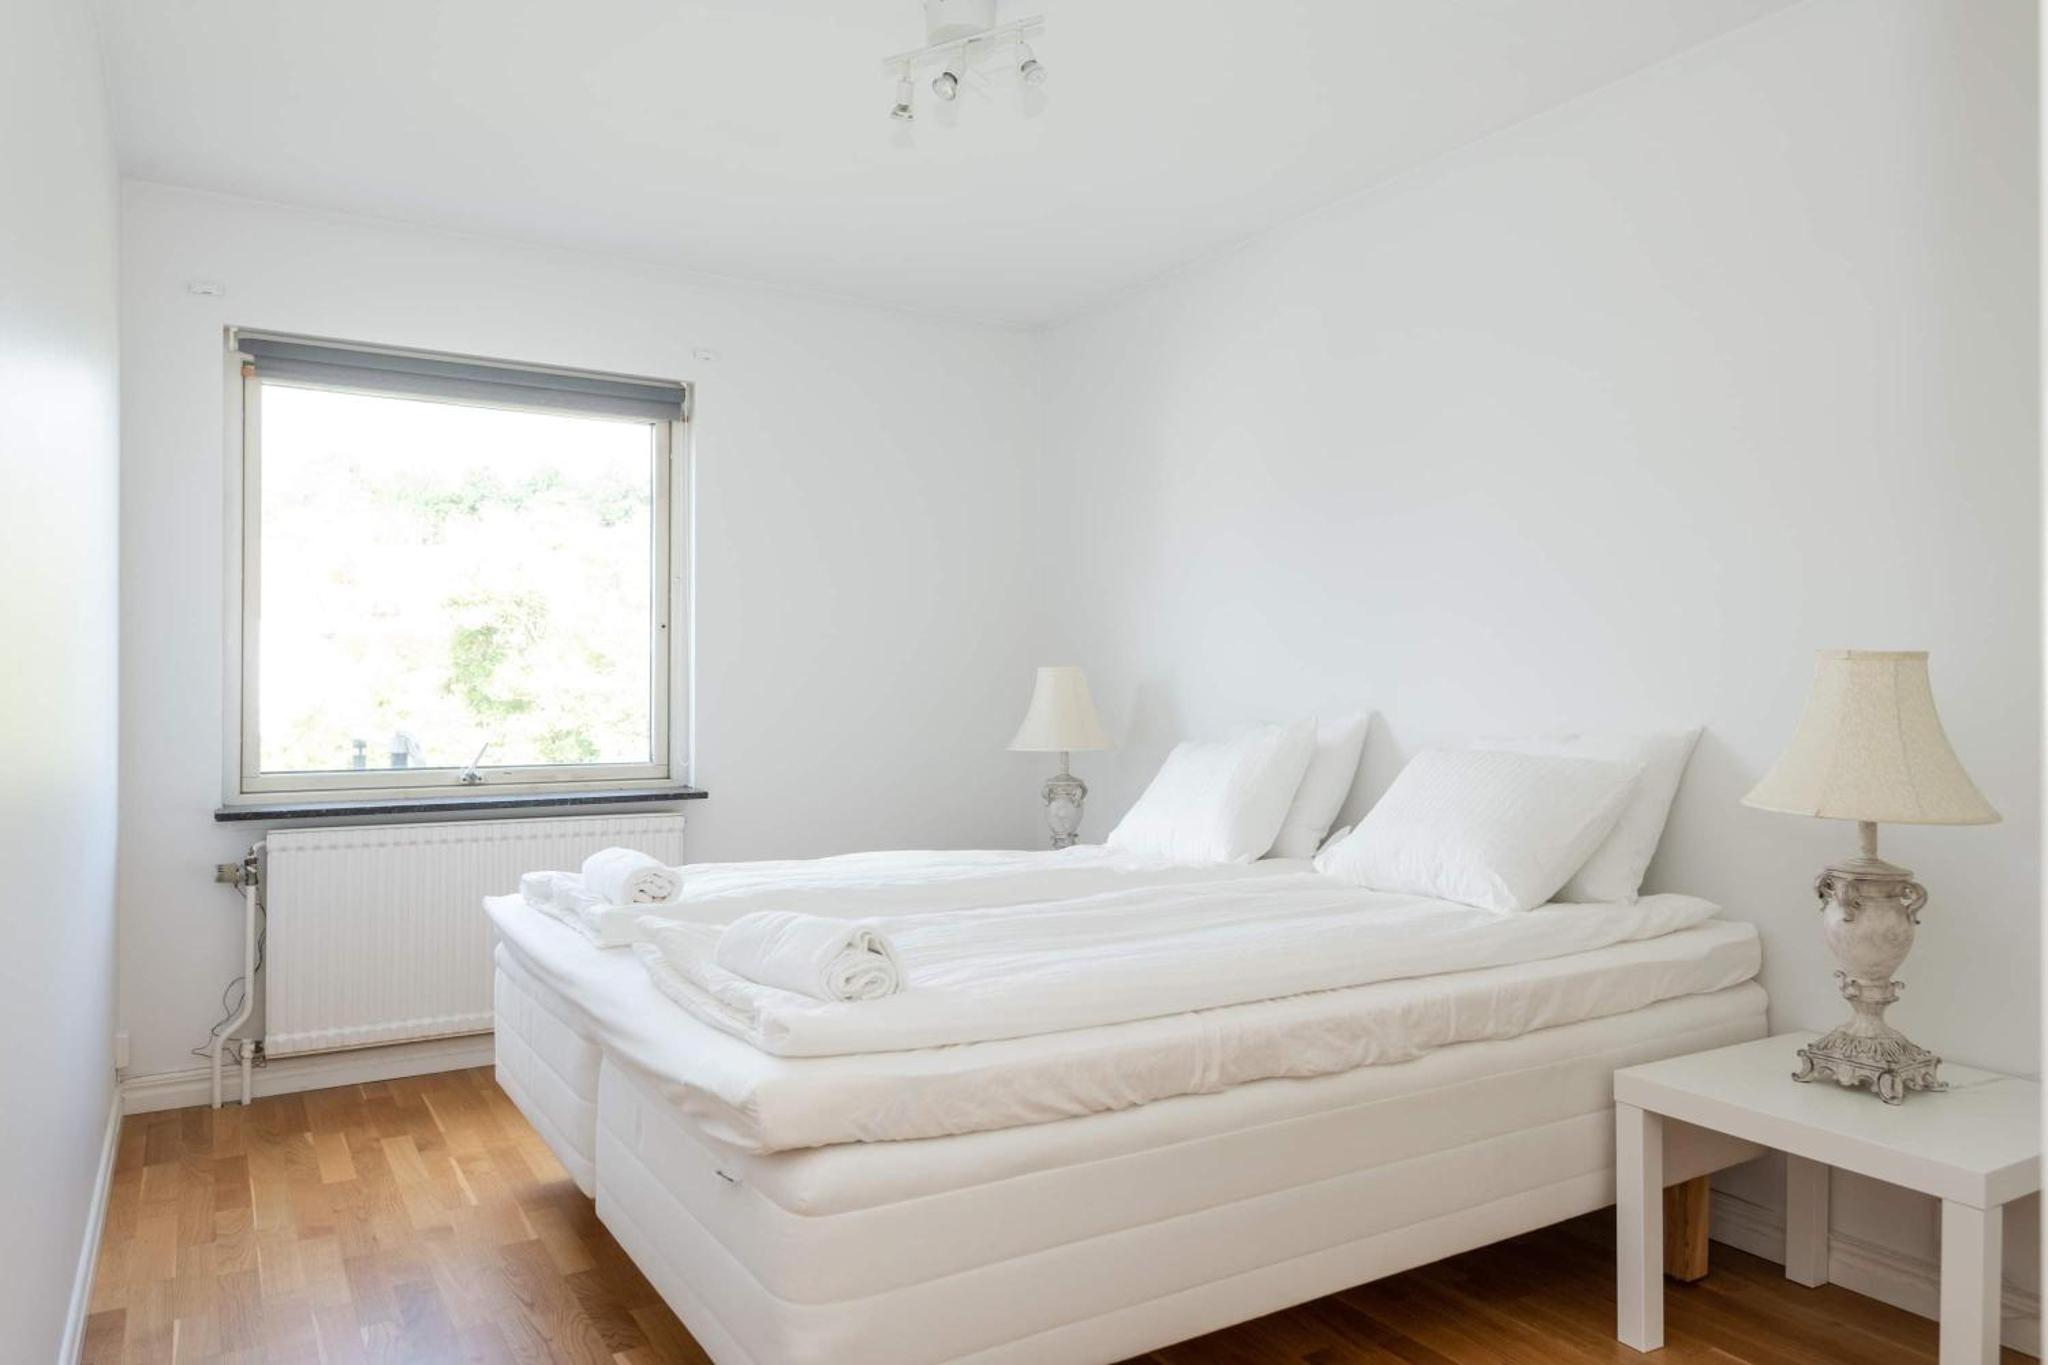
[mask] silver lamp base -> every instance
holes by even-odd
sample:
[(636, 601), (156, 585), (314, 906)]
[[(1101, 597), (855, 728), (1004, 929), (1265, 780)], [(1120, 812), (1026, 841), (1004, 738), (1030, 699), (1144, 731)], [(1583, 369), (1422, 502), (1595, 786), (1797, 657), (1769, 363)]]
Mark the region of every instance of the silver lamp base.
[(1086, 784), (1069, 772), (1069, 754), (1062, 752), (1060, 772), (1046, 781), (1040, 790), (1047, 807), (1047, 819), (1053, 849), (1064, 849), (1076, 843), (1087, 790)]
[(1851, 1020), (1798, 1052), (1802, 1063), (1793, 1080), (1831, 1079), (1846, 1088), (1868, 1085), (1885, 1103), (1899, 1104), (1909, 1090), (1945, 1090), (1936, 1073), (1942, 1058), (1911, 1041), (1884, 1021), (1884, 1010), (1899, 997), (1904, 985), (1891, 976), (1909, 953), (1927, 893), (1907, 869), (1886, 863), (1876, 856), (1876, 825), (1861, 825), (1862, 856), (1829, 866), (1816, 880), (1827, 942), (1843, 969), (1836, 972), (1839, 989), (1854, 1011)]

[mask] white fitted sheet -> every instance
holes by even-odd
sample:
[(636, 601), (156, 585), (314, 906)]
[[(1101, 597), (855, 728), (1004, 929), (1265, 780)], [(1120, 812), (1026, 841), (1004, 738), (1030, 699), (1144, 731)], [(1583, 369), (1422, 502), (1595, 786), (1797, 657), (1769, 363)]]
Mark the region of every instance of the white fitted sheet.
[(608, 1058), (601, 1081), (598, 1212), (720, 1365), (928, 1365), (941, 1361), (1046, 1365), (1114, 1360), (1594, 1208), (1612, 1199), (1611, 1075), (1618, 1066), (1763, 1036), (1765, 996), (1751, 983), (1497, 1041), (1451, 1045), (1412, 1061), (1308, 1080), (1274, 1080), (1054, 1123), (966, 1136), (745, 1157), (705, 1138), (654, 1077)]
[(1547, 960), (1324, 992), (1031, 1038), (845, 1057), (777, 1059), (700, 1022), (661, 996), (636, 960), (593, 948), (577, 935), (510, 898), (486, 902), (508, 952), (591, 1021), (594, 1033), (616, 1058), (652, 1077), (672, 1104), (708, 1137), (738, 1151), (771, 1152), (841, 1143), (892, 1141), (996, 1130), (1127, 1108), (1180, 1095), (1210, 1093), (1267, 1077), (1322, 1075), (1405, 1061), (1446, 1045), (1503, 1037), (1633, 1010), (1657, 1001), (1719, 990), (1753, 978), (1760, 961), (1754, 927), (1721, 919), (1657, 938)]

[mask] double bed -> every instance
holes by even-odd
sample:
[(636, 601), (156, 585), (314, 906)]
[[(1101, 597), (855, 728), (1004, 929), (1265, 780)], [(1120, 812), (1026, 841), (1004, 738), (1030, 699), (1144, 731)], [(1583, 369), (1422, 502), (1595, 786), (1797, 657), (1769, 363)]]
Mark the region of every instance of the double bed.
[[(604, 947), (511, 896), (486, 903), (496, 927), (499, 1080), (596, 1203), (599, 1215), (716, 1361), (754, 1365), (1114, 1360), (1602, 1206), (1613, 1195), (1611, 1073), (1624, 1065), (1763, 1036), (1756, 932), (1684, 897), (1646, 897), (1632, 917), (1617, 906), (1545, 906), (1561, 951), (1512, 951), (1453, 970), (1364, 972), (1359, 984), (1262, 996), (1254, 984), (1228, 1003), (1041, 1033), (926, 1046), (778, 1056), (735, 1034), (745, 1029), (669, 999), (632, 948)], [(1247, 923), (1328, 897), (1328, 880), (1296, 863), (1150, 871), (1097, 854), (954, 855), (930, 877), (907, 855), (692, 870), (689, 916), (714, 923), (767, 901), (934, 914), (1001, 905), (1098, 912), (1191, 900), (1247, 906)], [(1680, 1134), (1666, 1167), (1673, 1183), (1745, 1155)]]

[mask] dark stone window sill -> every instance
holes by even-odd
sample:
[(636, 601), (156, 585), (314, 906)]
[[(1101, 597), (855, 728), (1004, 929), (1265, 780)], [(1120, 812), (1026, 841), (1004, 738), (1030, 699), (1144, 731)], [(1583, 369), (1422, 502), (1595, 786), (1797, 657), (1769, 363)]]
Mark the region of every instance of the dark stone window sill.
[(356, 800), (299, 800), (284, 798), (260, 804), (240, 804), (218, 808), (213, 815), (216, 822), (305, 820), (362, 816), (511, 814), (595, 806), (666, 804), (707, 798), (706, 790), (685, 786), (513, 794), (464, 793), (459, 795), (402, 797)]

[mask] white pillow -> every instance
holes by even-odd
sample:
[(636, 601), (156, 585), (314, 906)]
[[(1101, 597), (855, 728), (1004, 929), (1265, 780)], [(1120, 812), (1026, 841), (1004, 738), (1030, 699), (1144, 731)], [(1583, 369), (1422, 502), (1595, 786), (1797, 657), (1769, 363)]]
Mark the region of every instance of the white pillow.
[(1311, 859), (1324, 841), (1357, 776), (1370, 716), (1360, 714), (1325, 723), (1316, 731), (1314, 753), (1268, 856), (1276, 858)]
[(1145, 792), (1110, 833), (1106, 843), (1139, 857), (1173, 864), (1248, 863), (1262, 856), (1272, 845), (1306, 771), (1315, 746), (1315, 723), (1305, 720), (1290, 726), (1261, 726), (1226, 741), (1184, 741), (1173, 750)]
[(1614, 827), (1636, 777), (1635, 769), (1591, 759), (1486, 751), (1432, 751), (1419, 753), (1348, 836), (1324, 849), (1314, 862), (1318, 871), (1374, 889), (1417, 894), (1505, 912), (1528, 910), (1549, 900)]
[(1474, 748), (1599, 759), (1641, 769), (1639, 778), (1613, 830), (1562, 888), (1556, 899), (1575, 902), (1632, 902), (1637, 898), (1646, 870), (1658, 847), (1675, 794), (1700, 733), (1700, 728), (1655, 732), (1572, 733), (1522, 738), (1480, 739)]

